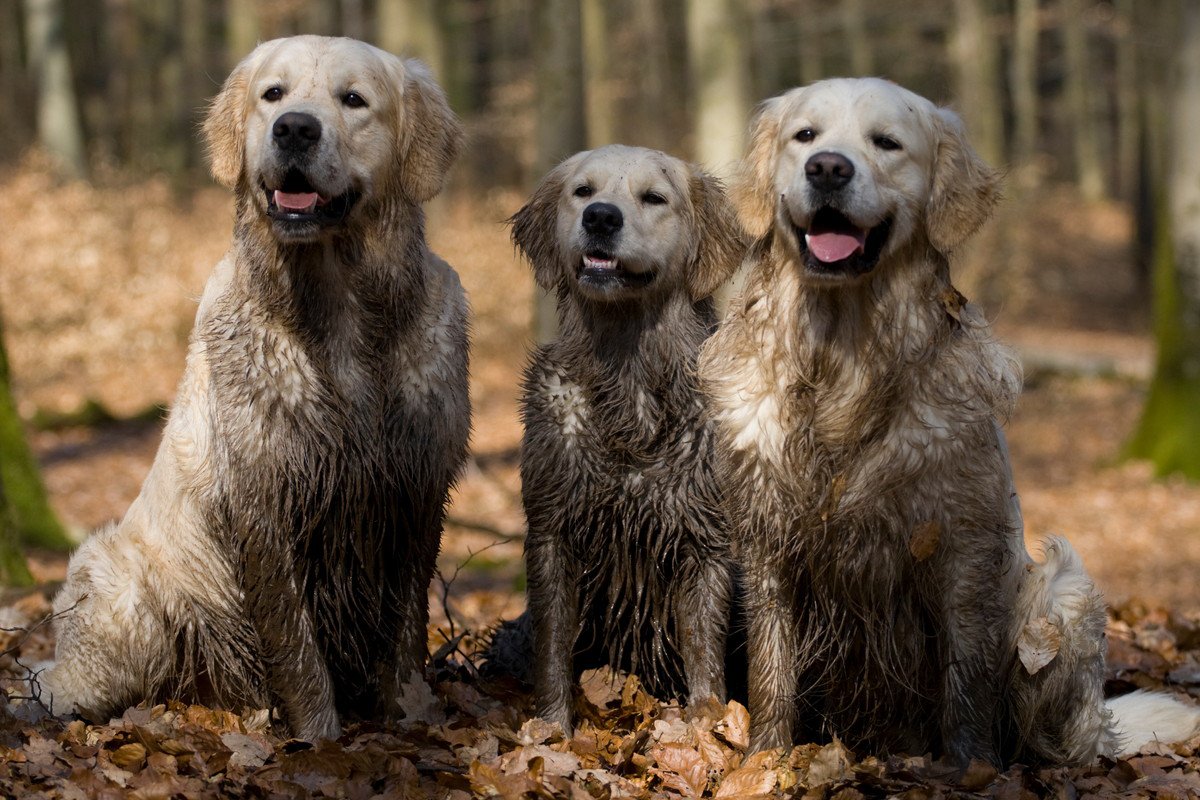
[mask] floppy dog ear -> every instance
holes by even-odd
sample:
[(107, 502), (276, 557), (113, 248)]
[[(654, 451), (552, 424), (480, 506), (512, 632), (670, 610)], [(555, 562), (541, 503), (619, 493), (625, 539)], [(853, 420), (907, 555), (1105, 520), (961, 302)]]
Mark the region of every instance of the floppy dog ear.
[(243, 59), (232, 71), (210, 104), (203, 123), (203, 130), (212, 176), (221, 185), (231, 189), (236, 187), (242, 174), (246, 139), (245, 127), (248, 103), (248, 92), (250, 78), (266, 52), (275, 42), (269, 42), (260, 45)]
[(416, 203), (427, 201), (437, 195), (443, 187), (446, 174), (457, 155), (462, 142), (463, 132), (460, 122), (450, 107), (444, 91), (436, 82), (426, 65), (416, 59), (405, 59), (402, 64), (403, 78), (402, 97), (404, 136), (405, 140), (400, 167), (400, 182), (403, 192)]
[(746, 250), (733, 206), (729, 200), (720, 181), (694, 166), (689, 182), (689, 191), (696, 228), (697, 248), (688, 275), (689, 294), (694, 302), (709, 296), (725, 281), (731, 277), (740, 264)]
[(991, 214), (1001, 195), (1001, 174), (988, 166), (968, 143), (963, 124), (957, 115), (947, 109), (938, 108), (935, 119), (938, 141), (930, 198), (926, 210), (926, 228), (930, 243), (940, 252), (948, 254), (978, 230)]
[(508, 220), (512, 227), (511, 237), (514, 244), (520, 249), (532, 266), (536, 282), (546, 291), (553, 292), (559, 283), (562, 255), (557, 230), (558, 208), (569, 169), (568, 165), (575, 159), (568, 159), (557, 166), (544, 177), (524, 206)]
[(776, 207), (775, 175), (778, 157), (778, 145), (784, 100), (784, 95), (767, 100), (760, 104), (750, 126), (748, 151), (738, 168), (738, 173), (733, 184), (732, 193), (742, 225), (755, 239), (765, 235), (772, 225)]

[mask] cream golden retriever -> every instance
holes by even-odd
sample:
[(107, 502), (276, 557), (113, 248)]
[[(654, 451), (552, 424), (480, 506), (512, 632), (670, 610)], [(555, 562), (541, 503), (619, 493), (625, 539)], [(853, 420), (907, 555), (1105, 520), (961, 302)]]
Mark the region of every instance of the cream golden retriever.
[(756, 238), (748, 257), (748, 285), (724, 326), (704, 347), (699, 368), (719, 427), (736, 553), (746, 573), (753, 747), (759, 750), (830, 734), (864, 747), (919, 753), (934, 749), (959, 760), (1080, 762), (1139, 745), (1149, 738), (1182, 739), (1197, 729), (1197, 711), (1166, 696), (1139, 694), (1103, 703), (1105, 605), (1067, 542), (1054, 539), (1040, 564), (1027, 554), (1000, 421), (1012, 410), (1021, 383), (1017, 360), (994, 340), (983, 317), (951, 286), (948, 257), (987, 219), (1000, 191), (997, 175), (975, 155), (953, 113), (893, 84), (879, 79), (836, 79), (788, 92), (764, 103), (756, 118), (739, 188), (744, 220)]
[(699, 349), (717, 323), (711, 295), (739, 264), (744, 249), (734, 212), (718, 182), (695, 167), (658, 151), (615, 145), (574, 155), (549, 173), (513, 220), (513, 239), (531, 263), (538, 283), (558, 298), (559, 337), (535, 352), (525, 375), (522, 410), (525, 429), (521, 452), (522, 495), (529, 529), (525, 550), (534, 641), (533, 672), (539, 714), (570, 731), (572, 686), (579, 671), (605, 663), (636, 673), (652, 693), (694, 701), (725, 695), (726, 633), (734, 574), (728, 528), (716, 475), (713, 429), (705, 419), (694, 371)]
[(339, 735), (339, 714), (374, 717), (398, 716), (397, 690), (426, 660), (427, 589), (438, 549), (447, 492), (464, 459), (468, 430), (466, 302), (456, 275), (424, 243), (421, 204), (438, 192), (458, 146), (461, 130), (442, 93), (422, 66), (352, 40), (306, 36), (263, 43), (235, 68), (212, 105), (205, 124), (214, 177), (238, 196), (233, 245), (205, 287), (190, 342), (186, 368), (155, 461), (137, 499), (119, 524), (96, 532), (72, 557), (65, 587), (57, 598), (57, 664), (41, 678), (43, 696), (56, 712), (75, 712), (97, 720), (142, 700), (195, 695), (232, 708), (278, 706), (294, 735), (310, 739)]

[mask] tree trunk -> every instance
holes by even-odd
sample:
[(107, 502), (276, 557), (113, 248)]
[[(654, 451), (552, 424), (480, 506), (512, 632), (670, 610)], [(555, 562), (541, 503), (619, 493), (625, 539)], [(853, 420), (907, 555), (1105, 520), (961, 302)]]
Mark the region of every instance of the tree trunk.
[[(609, 2), (605, 0), (582, 0), (582, 27), (584, 46), (586, 101), (586, 126), (588, 134), (588, 147), (595, 147), (616, 141), (614, 106), (614, 85), (610, 52), (611, 35)], [(652, 4), (639, 2), (638, 9)], [(648, 78), (654, 70), (647, 70)]]
[(995, 42), (988, 0), (955, 0), (956, 23), (953, 46), (958, 82), (956, 99), (962, 111), (971, 139), (980, 155), (995, 166), (1003, 161), (1003, 125), (999, 95), (999, 58)]
[(1116, 69), (1117, 142), (1116, 153), (1117, 175), (1117, 190), (1120, 197), (1127, 201), (1133, 201), (1137, 194), (1139, 146), (1139, 86), (1137, 41), (1135, 34), (1138, 23), (1133, 0), (1117, 0)]
[(65, 33), (61, 0), (25, 0), (29, 59), (37, 87), (37, 125), (39, 142), (59, 163), (60, 168), (71, 177), (83, 177), (86, 173), (86, 159), (83, 134), (76, 99)]
[(0, 478), (7, 500), (0, 505), (0, 514), (7, 514), (8, 524), (14, 525), (17, 539), (26, 544), (55, 549), (68, 549), (72, 543), (49, 505), (36, 463), (25, 439), (23, 428), (12, 395), (7, 357), (3, 342), (3, 329), (0, 325)]
[(1092, 86), (1096, 79), (1090, 65), (1086, 23), (1082, 0), (1063, 0), (1061, 7), (1066, 62), (1065, 89), (1067, 109), (1074, 145), (1075, 176), (1083, 196), (1091, 201), (1101, 199), (1105, 193), (1105, 178), (1099, 150), (1098, 125), (1093, 109)]
[[(635, 0), (632, 6), (632, 24), (636, 32), (633, 42), (638, 57), (629, 60), (636, 66), (633, 72), (625, 75), (626, 81), (634, 87), (635, 102), (639, 110), (635, 129), (616, 132), (621, 136), (632, 136), (639, 144), (661, 149), (668, 149), (677, 130), (672, 127), (678, 120), (672, 102), (672, 93), (686, 94), (686, 90), (672, 80), (673, 74), (669, 56), (671, 51), (668, 17), (662, 0)], [(589, 129), (594, 139), (596, 134)]]
[(381, 0), (378, 7), (379, 41), (382, 48), (396, 54), (418, 58), (426, 63), (449, 94), (449, 70), (446, 57), (447, 49), (443, 36), (442, 21), (439, 17), (439, 0)]
[(850, 57), (851, 76), (862, 77), (873, 75), (874, 70), (871, 51), (871, 44), (867, 32), (865, 12), (862, 0), (842, 0), (840, 6), (842, 13), (842, 24)]
[[(537, 93), (536, 108), (536, 150), (533, 168), (535, 181), (565, 158), (587, 146), (586, 119), (584, 104), (581, 9), (579, 0), (542, 0), (534, 3), (533, 20), (534, 61)], [(534, 334), (539, 343), (549, 342), (557, 335), (557, 311), (555, 298), (539, 290), (535, 303)]]
[(227, 67), (230, 69), (253, 50), (259, 39), (261, 30), (257, 3), (240, 0), (226, 0), (226, 51)]
[(796, 24), (800, 39), (798, 44), (799, 56), (799, 72), (802, 84), (808, 84), (824, 78), (823, 55), (824, 36), (820, 24), (821, 18), (816, 0), (802, 0), (796, 19)]
[(1158, 194), (1158, 234), (1154, 268), (1155, 333), (1158, 347), (1156, 368), (1140, 423), (1128, 449), (1130, 456), (1150, 459), (1158, 475), (1178, 473), (1200, 481), (1200, 153), (1194, 145), (1195, 132), (1200, 126), (1200, 4), (1184, 2), (1178, 24), (1179, 38), (1175, 53), (1175, 80), (1168, 119), (1168, 153), (1170, 168), (1165, 177), (1166, 192)]
[(716, 174), (727, 177), (743, 154), (745, 134), (750, 110), (749, 87), (749, 56), (746, 39), (746, 30), (739, 3), (734, 0), (690, 0), (687, 9), (688, 44), (692, 92), (694, 100), (693, 155), (697, 161)]
[(2, 476), (0, 476), (0, 588), (29, 585), (33, 582), (21, 548), (15, 518), (8, 501)]
[(1039, 15), (1038, 0), (1015, 0), (1013, 48), (1010, 74), (1012, 89), (1014, 124), (1013, 135), (1012, 160), (1021, 167), (1029, 166), (1036, 157), (1038, 146), (1038, 80), (1037, 69), (1038, 61)]

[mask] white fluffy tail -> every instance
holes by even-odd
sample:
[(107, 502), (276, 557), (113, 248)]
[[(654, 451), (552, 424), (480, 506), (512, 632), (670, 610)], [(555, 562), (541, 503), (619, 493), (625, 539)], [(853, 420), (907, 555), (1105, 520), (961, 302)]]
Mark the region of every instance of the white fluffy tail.
[(1200, 708), (1186, 703), (1167, 693), (1139, 690), (1125, 695), (1107, 700), (1104, 704), (1112, 716), (1111, 723), (1117, 738), (1117, 755), (1129, 755), (1137, 752), (1147, 745), (1157, 742), (1167, 744), (1185, 741), (1200, 733)]

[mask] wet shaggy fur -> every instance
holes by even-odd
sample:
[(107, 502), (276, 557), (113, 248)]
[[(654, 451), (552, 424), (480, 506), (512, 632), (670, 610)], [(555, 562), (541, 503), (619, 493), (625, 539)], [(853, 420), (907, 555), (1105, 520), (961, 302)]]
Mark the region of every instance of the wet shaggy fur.
[[(960, 760), (1083, 762), (1125, 746), (1103, 703), (1105, 611), (1102, 600), (1066, 541), (1055, 541), (1040, 565), (1028, 556), (1000, 422), (1011, 412), (1020, 386), (1019, 365), (949, 282), (949, 255), (985, 221), (998, 195), (998, 177), (972, 152), (954, 115), (884, 80), (829, 80), (767, 100), (757, 115), (739, 189), (744, 220), (757, 238), (748, 255), (748, 284), (722, 327), (705, 345), (699, 368), (718, 429), (736, 551), (746, 577), (753, 749), (833, 736), (873, 751), (942, 752)], [(863, 248), (849, 255), (826, 243), (820, 252), (843, 259), (825, 263), (817, 255), (818, 236), (846, 220), (864, 232)], [(1047, 630), (1061, 642), (1050, 664), (1025, 666), (1017, 656), (1020, 640)]]
[[(521, 466), (524, 504), (529, 530), (525, 553), (535, 646), (533, 673), (539, 715), (571, 729), (571, 690), (579, 670), (605, 663), (636, 673), (652, 694), (695, 700), (724, 695), (725, 642), (734, 573), (727, 526), (713, 463), (714, 441), (711, 425), (704, 421), (694, 371), (697, 353), (717, 323), (710, 294), (734, 270), (742, 251), (736, 220), (718, 182), (698, 170), (656, 151), (612, 146), (576, 155), (553, 170), (513, 219), (513, 239), (530, 261), (539, 283), (557, 296), (560, 332), (555, 340), (537, 349), (525, 374)], [(588, 227), (589, 212), (604, 206), (619, 208), (623, 221), (618, 231)], [(613, 275), (588, 276), (586, 266), (591, 255), (614, 261)]]
[[(426, 657), (427, 591), (438, 549), (447, 493), (464, 460), (468, 429), (466, 301), (455, 273), (424, 244), (422, 203), (438, 191), (459, 139), (459, 125), (424, 67), (351, 40), (301, 37), (264, 43), (233, 71), (210, 111), (205, 127), (216, 177), (238, 195), (233, 246), (207, 284), (191, 338), (186, 368), (156, 459), (139, 495), (120, 524), (98, 531), (73, 555), (66, 584), (57, 599), (57, 664), (43, 676), (43, 694), (57, 713), (74, 712), (99, 720), (139, 701), (197, 697), (232, 708), (278, 706), (293, 734), (308, 739), (338, 736), (341, 715), (380, 718), (398, 714), (398, 686), (422, 670)], [(274, 181), (290, 170), (303, 174), (322, 199), (348, 190), (357, 196), (345, 215), (316, 226), (268, 214)], [(287, 150), (275, 122), (286, 112), (309, 113), (323, 124), (319, 144), (303, 156)], [(344, 102), (348, 86), (365, 98), (367, 107)]]

